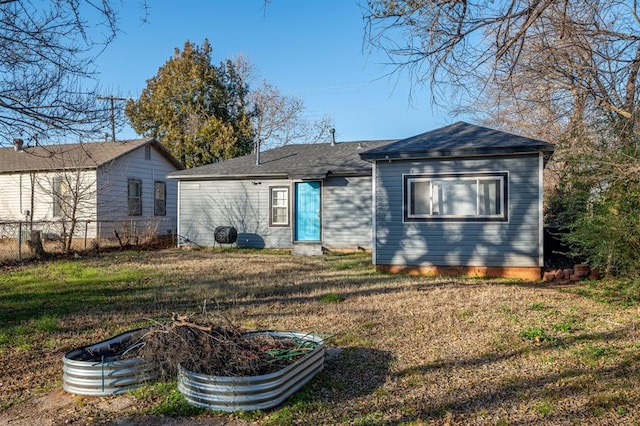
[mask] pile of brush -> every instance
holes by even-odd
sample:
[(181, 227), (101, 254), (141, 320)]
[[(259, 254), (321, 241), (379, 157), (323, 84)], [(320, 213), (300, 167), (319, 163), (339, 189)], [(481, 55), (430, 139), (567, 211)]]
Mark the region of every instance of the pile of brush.
[(159, 324), (149, 329), (136, 345), (138, 349), (135, 354), (155, 366), (163, 377), (176, 377), (179, 363), (189, 371), (215, 376), (251, 376), (267, 374), (278, 371), (315, 349), (317, 342), (290, 337), (275, 337), (266, 332), (249, 332), (227, 321), (222, 325), (216, 325), (204, 316), (190, 316), (173, 314), (171, 321), (165, 324)]

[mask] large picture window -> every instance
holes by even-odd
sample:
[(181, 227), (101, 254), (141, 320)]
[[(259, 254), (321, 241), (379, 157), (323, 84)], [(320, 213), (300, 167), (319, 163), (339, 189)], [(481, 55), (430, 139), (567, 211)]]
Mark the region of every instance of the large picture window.
[(130, 216), (138, 216), (142, 215), (142, 181), (134, 179), (129, 179), (128, 184), (128, 212)]
[(270, 187), (270, 226), (289, 226), (289, 187)]
[(486, 174), (449, 174), (427, 175), (405, 175), (404, 180), (404, 217), (406, 221), (506, 221), (508, 217), (508, 176), (506, 172)]

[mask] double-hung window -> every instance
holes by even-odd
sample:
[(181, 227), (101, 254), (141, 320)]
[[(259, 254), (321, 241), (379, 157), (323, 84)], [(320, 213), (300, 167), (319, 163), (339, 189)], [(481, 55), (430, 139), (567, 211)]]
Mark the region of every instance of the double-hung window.
[(135, 179), (128, 179), (128, 212), (130, 216), (138, 216), (142, 215), (142, 181)]
[(270, 187), (270, 226), (289, 226), (289, 187)]
[(404, 175), (404, 221), (508, 221), (508, 175), (505, 171), (497, 173), (442, 174), (426, 175)]

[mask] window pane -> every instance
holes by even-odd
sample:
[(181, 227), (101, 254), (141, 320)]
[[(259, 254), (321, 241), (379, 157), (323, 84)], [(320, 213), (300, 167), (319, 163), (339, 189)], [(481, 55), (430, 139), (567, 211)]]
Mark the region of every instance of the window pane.
[(165, 198), (165, 184), (162, 182), (156, 182), (155, 185), (155, 198), (158, 200), (164, 200)]
[(423, 216), (431, 214), (430, 202), (431, 194), (430, 195), (431, 187), (431, 182), (427, 180), (410, 180), (410, 193), (411, 199), (410, 216)]
[(53, 185), (53, 216), (56, 217), (61, 216), (63, 212), (63, 205), (62, 201), (61, 196), (62, 181), (60, 177), (54, 177), (52, 187)]
[(475, 216), (477, 213), (476, 202), (477, 204), (477, 184), (476, 180), (444, 180), (442, 181), (434, 181), (433, 186), (433, 214), (453, 216)]
[(140, 199), (129, 199), (129, 215), (133, 216), (136, 215), (141, 215), (141, 206)]
[(166, 215), (166, 199), (165, 201), (166, 186), (164, 182), (155, 182), (154, 189), (154, 215), (158, 216), (162, 216)]
[(287, 217), (285, 208), (274, 207), (273, 212), (273, 223), (278, 224), (282, 224), (287, 222)]
[(284, 207), (287, 205), (287, 191), (284, 189), (274, 189), (272, 192), (272, 204), (273, 206)]
[(139, 197), (140, 195), (140, 182), (131, 180), (130, 182), (129, 180), (129, 196), (132, 197)]
[(142, 215), (141, 185), (141, 182), (136, 180), (129, 180), (128, 189), (128, 205), (129, 215), (133, 216), (136, 215)]
[(479, 215), (483, 216), (498, 215), (502, 213), (501, 204), (501, 181), (498, 179), (481, 179), (479, 182), (479, 196), (478, 200), (479, 204)]

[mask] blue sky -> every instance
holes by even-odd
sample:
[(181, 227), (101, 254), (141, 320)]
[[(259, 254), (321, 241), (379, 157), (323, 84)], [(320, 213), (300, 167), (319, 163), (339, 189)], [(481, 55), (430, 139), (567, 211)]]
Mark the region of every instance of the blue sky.
[[(393, 69), (383, 65), (387, 58), (380, 52), (372, 52), (364, 42), (364, 22), (356, 0), (273, 0), (265, 8), (263, 0), (185, 0), (180, 2), (169, 0), (151, 0), (146, 24), (141, 22), (142, 12), (135, 1), (125, 2), (127, 9), (120, 11), (120, 28), (122, 32), (100, 57), (97, 64), (101, 74), (100, 81), (104, 94), (137, 98), (146, 85), (146, 80), (154, 76), (158, 70), (172, 55), (175, 48), (182, 48), (186, 40), (201, 45), (206, 37), (213, 46), (213, 63), (242, 55), (256, 67), (259, 80), (264, 79), (279, 89), (282, 94), (301, 98), (306, 106), (306, 118), (315, 120), (327, 115), (333, 119), (338, 141), (403, 138), (449, 124), (455, 120), (431, 106), (428, 89), (415, 90), (410, 101), (410, 84), (406, 75), (385, 76)], [(137, 137), (130, 128), (117, 134), (120, 139)]]

